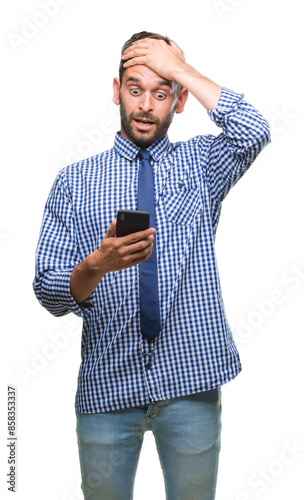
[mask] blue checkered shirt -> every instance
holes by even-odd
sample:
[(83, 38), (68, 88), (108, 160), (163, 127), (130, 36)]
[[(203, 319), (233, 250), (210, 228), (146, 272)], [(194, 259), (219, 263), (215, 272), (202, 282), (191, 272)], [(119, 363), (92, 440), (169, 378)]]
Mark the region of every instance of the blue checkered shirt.
[(91, 253), (97, 250), (118, 209), (137, 209), (137, 177), (140, 161), (137, 157), (139, 148), (117, 133), (112, 149), (64, 168), (57, 176), (46, 204), (36, 255), (36, 273), (33, 285), (38, 300), (52, 315), (59, 316), (72, 312), (84, 319), (81, 346), (81, 361), (75, 405), (77, 411), (87, 413), (102, 412), (148, 404), (152, 401), (168, 399), (215, 388), (233, 379), (241, 370), (239, 356), (225, 314), (215, 256), (214, 241), (223, 199), (249, 167), (270, 138), (268, 123), (252, 106), (243, 100), (243, 95), (223, 88), (218, 107), (208, 112), (209, 116), (223, 130), (217, 137), (212, 135), (198, 136), (184, 142), (170, 143), (167, 135), (149, 147), (153, 169), (155, 190), (159, 296), (162, 331), (152, 343), (141, 336), (140, 326), (138, 279), (138, 266), (106, 274), (90, 297), (83, 304), (76, 304), (70, 293), (70, 276), (73, 269)]

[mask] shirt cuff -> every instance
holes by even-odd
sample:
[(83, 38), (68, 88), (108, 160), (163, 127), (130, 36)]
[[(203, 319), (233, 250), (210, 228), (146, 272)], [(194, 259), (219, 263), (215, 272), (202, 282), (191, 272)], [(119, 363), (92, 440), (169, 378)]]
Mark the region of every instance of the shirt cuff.
[(51, 271), (44, 275), (42, 282), (41, 293), (41, 304), (51, 313), (56, 316), (61, 316), (66, 314), (72, 312), (78, 316), (83, 317), (86, 309), (94, 307), (93, 297), (94, 293), (85, 301), (79, 304), (75, 301), (70, 292), (70, 278), (73, 268), (72, 269), (56, 271), (58, 270)]
[(216, 125), (220, 127), (224, 126), (226, 122), (226, 118), (229, 112), (236, 109), (238, 107), (239, 103), (243, 98), (245, 94), (237, 93), (224, 87), (222, 87), (221, 95), (219, 100), (218, 105), (215, 109), (207, 110), (209, 116)]

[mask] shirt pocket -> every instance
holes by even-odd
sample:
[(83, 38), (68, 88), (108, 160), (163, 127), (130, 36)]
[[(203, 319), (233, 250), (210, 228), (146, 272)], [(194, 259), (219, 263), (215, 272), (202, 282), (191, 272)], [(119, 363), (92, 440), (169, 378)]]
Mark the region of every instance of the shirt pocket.
[(179, 186), (175, 187), (169, 186), (165, 188), (164, 197), (164, 208), (166, 217), (168, 221), (178, 225), (190, 226), (197, 215), (202, 213), (201, 194), (199, 188), (191, 188), (184, 186)]

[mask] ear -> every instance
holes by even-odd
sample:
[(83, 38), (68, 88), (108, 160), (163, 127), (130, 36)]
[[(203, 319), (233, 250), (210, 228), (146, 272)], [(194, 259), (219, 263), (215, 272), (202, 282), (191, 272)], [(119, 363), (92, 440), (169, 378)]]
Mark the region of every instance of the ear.
[(121, 104), (120, 103), (119, 93), (120, 89), (120, 81), (116, 76), (113, 81), (113, 102), (117, 105)]
[(188, 98), (188, 91), (186, 88), (182, 88), (178, 97), (178, 100), (175, 111), (177, 114), (183, 112), (184, 108), (185, 105)]

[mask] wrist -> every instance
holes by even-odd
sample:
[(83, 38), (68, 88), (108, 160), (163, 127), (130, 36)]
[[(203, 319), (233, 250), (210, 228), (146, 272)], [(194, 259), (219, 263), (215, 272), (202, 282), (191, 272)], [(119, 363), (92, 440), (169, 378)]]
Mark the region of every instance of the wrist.
[(177, 82), (186, 87), (185, 83), (187, 83), (189, 79), (190, 78), (200, 74), (190, 66), (184, 61), (180, 61), (178, 65), (172, 70), (171, 75), (172, 79)]
[(179, 69), (176, 73), (176, 81), (189, 91), (207, 110), (214, 109), (217, 107), (221, 94), (222, 88), (221, 86), (213, 82), (194, 69), (194, 68), (185, 63), (184, 67)]
[(77, 271), (82, 272), (84, 272), (91, 276), (99, 275), (101, 279), (107, 272), (108, 272), (103, 265), (102, 260), (101, 252), (97, 249), (96, 251), (90, 254), (76, 267)]

